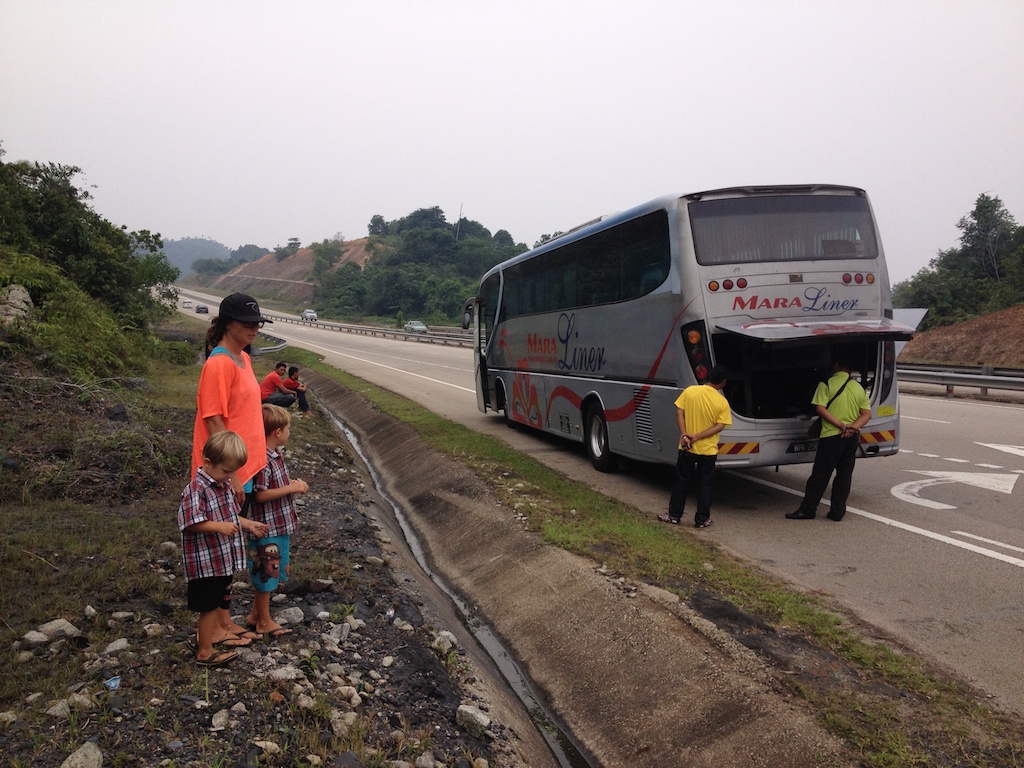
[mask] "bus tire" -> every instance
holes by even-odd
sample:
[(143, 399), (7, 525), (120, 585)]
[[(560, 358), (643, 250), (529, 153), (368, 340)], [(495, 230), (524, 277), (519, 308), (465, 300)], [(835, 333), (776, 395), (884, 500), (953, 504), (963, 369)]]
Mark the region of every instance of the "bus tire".
[(594, 468), (602, 472), (614, 472), (617, 466), (617, 458), (610, 450), (607, 424), (601, 406), (593, 404), (586, 409), (584, 421), (585, 433), (584, 441), (587, 453)]
[(500, 402), (500, 408), (503, 413), (503, 417), (505, 426), (511, 429), (517, 429), (517, 422), (512, 419), (511, 412), (511, 408), (507, 396), (503, 387), (499, 384), (497, 388), (497, 397)]

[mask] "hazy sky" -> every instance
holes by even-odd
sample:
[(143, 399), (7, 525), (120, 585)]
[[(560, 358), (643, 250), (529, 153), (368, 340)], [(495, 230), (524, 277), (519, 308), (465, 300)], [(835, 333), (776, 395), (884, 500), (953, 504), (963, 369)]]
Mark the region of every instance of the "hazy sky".
[(523, 243), (661, 195), (745, 184), (838, 183), (864, 187), (872, 199), (894, 282), (907, 278), (959, 239), (956, 224), (982, 192), (998, 195), (1019, 223), (1024, 223), (1024, 0), (816, 0), (549, 2), (275, 0), (0, 0), (0, 138), (7, 160), (55, 162), (82, 167), (98, 212), (118, 225), (161, 232), (165, 238), (209, 237), (233, 248), (250, 242), (271, 248), (297, 236), (305, 245), (341, 233), (348, 239), (365, 236), (371, 215), (394, 219), (436, 204), (453, 223), (460, 213)]

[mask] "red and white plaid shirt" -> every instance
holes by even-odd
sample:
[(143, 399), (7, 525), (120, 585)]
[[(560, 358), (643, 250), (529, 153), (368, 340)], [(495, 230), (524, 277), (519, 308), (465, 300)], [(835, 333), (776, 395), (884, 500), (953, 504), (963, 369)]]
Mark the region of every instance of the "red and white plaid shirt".
[(190, 532), (186, 530), (189, 526), (207, 521), (239, 523), (238, 516), (240, 508), (230, 483), (218, 484), (200, 467), (195, 476), (182, 493), (178, 513), (178, 524), (182, 534), (182, 550), (185, 576), (187, 580), (230, 575), (246, 568), (244, 542), (241, 532), (230, 536), (213, 533)]
[[(294, 493), (290, 493), (272, 501), (264, 503), (254, 502), (252, 506), (252, 520), (266, 523), (268, 527), (267, 537), (281, 536), (293, 533), (297, 530), (297, 516), (294, 501)], [(291, 483), (282, 454), (272, 448), (267, 448), (267, 464), (254, 479), (254, 491), (258, 491), (286, 487)]]

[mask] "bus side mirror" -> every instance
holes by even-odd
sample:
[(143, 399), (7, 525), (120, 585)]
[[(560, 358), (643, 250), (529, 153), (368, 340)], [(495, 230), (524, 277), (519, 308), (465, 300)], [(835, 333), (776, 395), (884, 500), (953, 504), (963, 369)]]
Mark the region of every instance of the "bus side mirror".
[(462, 317), (462, 328), (465, 330), (470, 328), (473, 324), (474, 310), (476, 299), (470, 299), (464, 306)]

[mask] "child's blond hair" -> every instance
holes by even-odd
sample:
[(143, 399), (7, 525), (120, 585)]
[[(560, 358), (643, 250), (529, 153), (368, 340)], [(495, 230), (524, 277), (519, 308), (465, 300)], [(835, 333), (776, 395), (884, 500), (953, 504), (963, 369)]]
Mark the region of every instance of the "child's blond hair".
[(262, 412), (266, 436), (277, 430), (284, 428), (290, 424), (290, 413), (283, 407), (267, 403), (262, 405)]
[(247, 459), (247, 449), (243, 440), (238, 434), (232, 431), (221, 431), (210, 435), (203, 448), (203, 457), (214, 465), (223, 467), (227, 469), (237, 470), (244, 465)]

